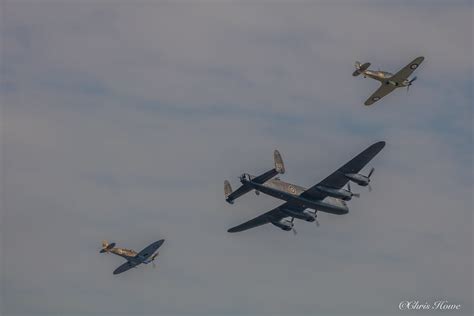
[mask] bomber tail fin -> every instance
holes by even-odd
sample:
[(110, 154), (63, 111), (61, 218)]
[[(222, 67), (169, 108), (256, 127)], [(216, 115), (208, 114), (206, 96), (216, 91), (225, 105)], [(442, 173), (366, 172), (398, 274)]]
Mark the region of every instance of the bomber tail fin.
[(274, 165), (275, 169), (278, 173), (283, 174), (285, 173), (285, 169), (282, 157), (278, 150), (275, 150), (274, 153)]
[[(228, 180), (225, 180), (224, 183), (224, 190), (226, 201), (232, 193), (232, 188)], [(229, 200), (229, 203), (233, 204), (233, 201), (231, 200)]]
[(285, 173), (285, 169), (283, 161), (281, 155), (278, 150), (274, 150), (274, 168), (258, 176), (254, 177), (247, 174), (244, 174), (240, 177), (242, 184), (237, 190), (233, 191), (229, 181), (225, 180), (224, 185), (224, 190), (226, 201), (231, 204), (233, 204), (234, 200), (239, 197), (251, 191), (252, 189), (251, 187), (245, 184), (245, 182), (250, 180), (256, 183), (262, 184), (279, 174)]

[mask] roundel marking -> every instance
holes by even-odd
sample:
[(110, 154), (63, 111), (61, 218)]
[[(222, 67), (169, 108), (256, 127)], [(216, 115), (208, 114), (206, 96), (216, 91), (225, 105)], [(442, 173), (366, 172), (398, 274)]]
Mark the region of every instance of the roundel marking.
[(418, 66), (419, 65), (415, 63), (411, 65), (410, 66), (411, 69), (416, 69)]
[(294, 186), (290, 185), (289, 186), (288, 188), (291, 193), (294, 194), (296, 193), (296, 188), (295, 190)]

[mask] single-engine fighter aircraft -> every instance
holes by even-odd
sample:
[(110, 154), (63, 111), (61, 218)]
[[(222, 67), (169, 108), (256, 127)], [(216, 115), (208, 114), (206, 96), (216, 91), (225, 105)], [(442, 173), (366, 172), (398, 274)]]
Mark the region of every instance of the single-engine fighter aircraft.
[(115, 247), (116, 243), (110, 243), (110, 244), (106, 241), (102, 241), (102, 248), (99, 253), (112, 253), (119, 256), (126, 258), (127, 262), (118, 267), (112, 274), (119, 274), (124, 272), (143, 263), (143, 264), (147, 264), (151, 263), (155, 266), (154, 260), (158, 255), (158, 249), (164, 242), (164, 238), (151, 244), (139, 252), (138, 253), (131, 249), (121, 248)]
[(364, 105), (369, 106), (376, 102), (397, 88), (407, 87), (407, 91), (412, 84), (417, 78), (416, 76), (410, 79), (409, 77), (419, 66), (423, 61), (425, 57), (421, 56), (416, 58), (401, 70), (395, 74), (393, 74), (383, 71), (376, 71), (367, 69), (372, 64), (368, 63), (361, 64), (360, 62), (356, 61), (355, 66), (356, 70), (351, 75), (356, 76), (363, 74), (364, 78), (368, 77), (377, 80), (381, 82), (381, 86), (365, 101)]
[[(286, 171), (279, 151), (274, 150), (274, 168), (256, 177), (245, 173), (241, 175), (240, 181), (243, 185), (233, 192), (230, 183), (226, 180), (224, 184), (225, 197), (228, 203), (233, 204), (235, 199), (253, 190), (257, 195), (261, 192), (286, 202), (276, 208), (238, 226), (228, 229), (230, 233), (242, 231), (269, 223), (286, 231), (292, 230), (296, 234), (294, 227), (294, 218), (301, 219), (308, 222), (315, 222), (319, 225), (316, 219), (316, 212), (320, 211), (338, 215), (347, 214), (349, 210), (345, 202), (360, 195), (351, 192), (349, 180), (361, 186), (368, 186), (371, 191), (370, 183), (374, 168), (371, 169), (367, 176), (359, 173), (364, 166), (376, 156), (385, 146), (385, 142), (381, 141), (372, 145), (320, 182), (308, 189), (282, 181), (278, 178), (273, 178), (278, 174), (282, 174)], [(348, 187), (345, 190), (346, 183)]]

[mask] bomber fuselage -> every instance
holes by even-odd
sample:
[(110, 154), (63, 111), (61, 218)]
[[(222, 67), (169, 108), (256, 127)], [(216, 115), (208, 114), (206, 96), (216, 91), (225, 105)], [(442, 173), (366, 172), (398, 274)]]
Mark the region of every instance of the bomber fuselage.
[(248, 176), (247, 178), (242, 178), (242, 184), (250, 186), (258, 192), (261, 192), (279, 199), (312, 209), (340, 215), (348, 213), (348, 209), (347, 204), (343, 200), (329, 196), (322, 200), (315, 200), (299, 196), (308, 189), (294, 184), (293, 184), (282, 181), (278, 178), (271, 179), (263, 184), (253, 183)]

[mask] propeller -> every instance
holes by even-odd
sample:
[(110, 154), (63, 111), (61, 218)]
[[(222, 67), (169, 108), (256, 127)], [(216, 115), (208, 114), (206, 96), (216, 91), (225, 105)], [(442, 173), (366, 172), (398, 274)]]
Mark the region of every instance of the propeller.
[[(292, 231), (294, 236), (298, 235), (297, 234), (297, 232), (295, 228), (294, 227), (293, 225), (292, 227)], [(294, 219), (294, 217), (292, 217), (290, 222), (293, 223)]]
[(359, 198), (360, 196), (360, 194), (358, 193), (354, 193), (351, 191), (351, 187), (350, 182), (347, 183), (348, 189), (348, 190), (351, 194), (351, 196)]
[(316, 215), (317, 211), (315, 209), (314, 211), (314, 215), (313, 213), (315, 221), (314, 222), (317, 227), (321, 226), (320, 225), (319, 221), (317, 219), (317, 213)]
[(370, 178), (372, 175), (375, 169), (372, 167), (367, 177), (368, 179), (368, 188), (369, 192), (372, 192), (372, 188), (370, 184)]

